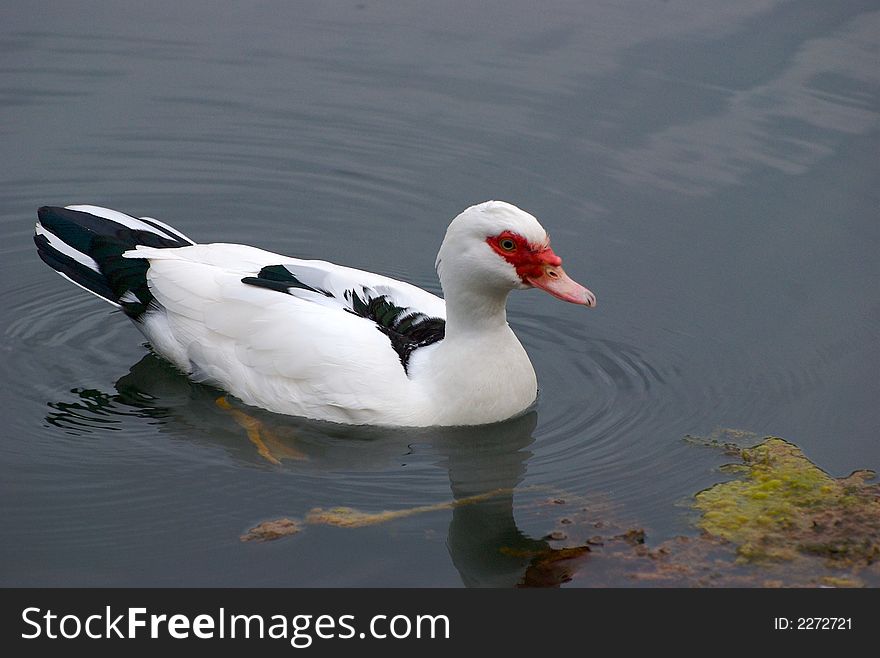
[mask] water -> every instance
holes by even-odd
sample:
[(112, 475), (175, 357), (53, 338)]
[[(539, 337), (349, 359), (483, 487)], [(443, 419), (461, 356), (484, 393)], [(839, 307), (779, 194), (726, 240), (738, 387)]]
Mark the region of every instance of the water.
[[(721, 479), (722, 455), (684, 443), (681, 437), (727, 427), (787, 437), (833, 476), (880, 466), (878, 390), (878, 118), (880, 12), (874, 2), (754, 2), (522, 3), (373, 3), (171, 3), (151, 4), (6, 2), (0, 27), (0, 172), (0, 327), (3, 336), (0, 583), (4, 585), (516, 585), (555, 520), (545, 501), (560, 497), (644, 527), (651, 544), (693, 530), (684, 504), (693, 493)], [(533, 291), (512, 295), (508, 316), (536, 365), (541, 391), (536, 411), (508, 423), (481, 429), (393, 431), (336, 427), (252, 411), (250, 420), (214, 403), (220, 392), (191, 384), (146, 351), (139, 333), (119, 314), (57, 277), (37, 259), (30, 239), (36, 206), (91, 203), (164, 219), (199, 241), (243, 242), (302, 257), (318, 257), (394, 276), (439, 291), (432, 264), (447, 222), (464, 207), (489, 198), (510, 200), (540, 217), (571, 275), (598, 293), (599, 308), (587, 312)], [(302, 521), (313, 508), (351, 507), (369, 513), (433, 505), (439, 508), (356, 529), (305, 523), (303, 532), (278, 542), (244, 543), (238, 537), (262, 521), (285, 516)], [(264, 455), (245, 429), (258, 422)], [(448, 502), (497, 492), (453, 509)], [(628, 585), (625, 573), (604, 582)], [(591, 583), (581, 572), (570, 585)]]

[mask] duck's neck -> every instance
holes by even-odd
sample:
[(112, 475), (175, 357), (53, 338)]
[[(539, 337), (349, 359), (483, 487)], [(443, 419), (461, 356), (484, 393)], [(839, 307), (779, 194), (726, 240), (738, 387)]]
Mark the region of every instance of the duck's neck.
[(507, 323), (505, 305), (509, 290), (489, 290), (450, 286), (443, 280), (447, 311), (445, 338), (433, 349), (427, 348), (419, 364), (409, 372), (420, 383), (431, 415), (431, 424), (450, 425), (482, 424), (503, 420), (523, 411), (534, 401), (537, 387), (534, 370), (525, 351)]
[(506, 315), (506, 304), (509, 290), (477, 289), (461, 286), (445, 284), (444, 289), (447, 313), (445, 335), (446, 340), (454, 341), (509, 330)]

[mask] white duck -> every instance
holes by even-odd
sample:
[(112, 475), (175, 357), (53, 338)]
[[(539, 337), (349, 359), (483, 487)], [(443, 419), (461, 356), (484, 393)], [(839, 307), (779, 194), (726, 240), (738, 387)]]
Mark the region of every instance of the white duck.
[(151, 218), (136, 218), (97, 206), (41, 207), (35, 237), (40, 257), (64, 277), (123, 310), (149, 340), (153, 349), (195, 380), (219, 386), (249, 404), (280, 413), (342, 423), (393, 426), (473, 425), (501, 421), (527, 410), (537, 397), (536, 375), (527, 354), (507, 323), (505, 305), (510, 290), (538, 287), (563, 300), (592, 307), (596, 296), (565, 274), (544, 230), (533, 216), (506, 202), (491, 201), (470, 207), (451, 221), (435, 262), (446, 301), (415, 286), (386, 277), (321, 261), (297, 259), (238, 244), (197, 244), (168, 225)]

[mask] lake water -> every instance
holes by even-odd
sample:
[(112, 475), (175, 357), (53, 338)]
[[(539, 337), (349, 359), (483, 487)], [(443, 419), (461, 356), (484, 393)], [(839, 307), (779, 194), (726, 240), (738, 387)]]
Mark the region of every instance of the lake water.
[[(7, 1), (0, 13), (0, 199), (0, 328), (2, 335), (0, 462), (0, 585), (511, 586), (522, 582), (530, 560), (565, 513), (642, 527), (650, 544), (695, 531), (687, 504), (694, 493), (728, 477), (718, 471), (726, 456), (682, 440), (726, 427), (788, 438), (833, 476), (880, 466), (878, 239), (880, 116), (880, 12), (875, 1), (736, 2), (683, 0), (627, 2), (413, 2), (60, 3)], [(160, 218), (199, 241), (242, 242), (297, 256), (321, 258), (402, 278), (438, 293), (433, 261), (448, 221), (468, 205), (492, 198), (509, 200), (541, 218), (570, 274), (597, 293), (599, 308), (587, 312), (535, 291), (511, 294), (508, 315), (539, 373), (540, 397), (533, 413), (486, 429), (395, 431), (335, 427), (215, 403), (219, 392), (189, 382), (148, 352), (138, 331), (118, 313), (55, 275), (37, 259), (31, 238), (37, 206), (89, 203)], [(338, 527), (305, 520), (312, 509), (400, 513), (362, 527)], [(275, 542), (241, 542), (249, 527), (281, 516), (299, 521), (303, 531)], [(625, 568), (606, 571), (596, 560), (571, 573), (570, 585), (632, 585)]]

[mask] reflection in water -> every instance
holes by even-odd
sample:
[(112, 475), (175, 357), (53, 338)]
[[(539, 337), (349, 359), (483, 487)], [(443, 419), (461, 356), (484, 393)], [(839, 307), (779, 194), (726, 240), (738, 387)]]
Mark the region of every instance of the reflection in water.
[[(149, 353), (116, 383), (115, 395), (91, 389), (73, 389), (79, 399), (73, 402), (51, 402), (47, 422), (74, 434), (88, 434), (95, 430), (121, 429), (123, 417), (141, 418), (157, 426), (158, 430), (204, 445), (219, 446), (236, 461), (247, 465), (272, 466), (304, 472), (326, 474), (343, 469), (380, 468), (405, 453), (414, 442), (431, 447), (447, 470), (454, 500), (388, 514), (374, 514), (358, 525), (377, 523), (411, 514), (452, 508), (447, 545), (454, 565), (467, 586), (500, 587), (523, 586), (555, 586), (570, 579), (578, 558), (586, 553), (586, 548), (553, 549), (545, 540), (532, 538), (518, 528), (514, 512), (514, 494), (524, 477), (538, 415), (533, 411), (502, 423), (476, 428), (422, 428), (409, 430), (345, 426), (277, 415), (263, 410), (239, 406), (217, 390), (191, 382), (161, 359)], [(306, 522), (327, 523), (319, 514), (311, 513)]]
[[(551, 548), (546, 541), (530, 538), (518, 528), (514, 514), (514, 490), (524, 477), (537, 416), (535, 411), (515, 419), (478, 430), (461, 430), (459, 435), (443, 434), (437, 436), (434, 444), (445, 458), (454, 499), (460, 500), (498, 490), (497, 495), (473, 504), (455, 506), (448, 532), (448, 544), (452, 560), (467, 587), (508, 587), (532, 582), (530, 566), (539, 563), (552, 566), (552, 556), (557, 549)], [(570, 577), (562, 566), (559, 571), (551, 569), (558, 579), (550, 578), (547, 585), (557, 585)]]

